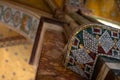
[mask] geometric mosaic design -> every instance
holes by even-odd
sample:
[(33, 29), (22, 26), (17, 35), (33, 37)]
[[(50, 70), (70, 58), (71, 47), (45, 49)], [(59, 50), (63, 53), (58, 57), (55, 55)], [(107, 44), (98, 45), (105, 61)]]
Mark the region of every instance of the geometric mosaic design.
[(112, 49), (112, 56), (116, 58), (120, 59), (120, 51), (118, 50)]
[(102, 33), (102, 29), (100, 28), (95, 27), (91, 29), (93, 30), (92, 31), (93, 33), (101, 35)]
[(85, 67), (85, 72), (88, 74), (90, 74), (92, 70), (92, 66), (86, 64)]
[(120, 33), (116, 32), (111, 31), (111, 37), (119, 39), (117, 38), (119, 38), (119, 34)]
[(69, 63), (72, 65), (74, 65), (75, 62), (74, 57), (70, 56), (69, 59)]
[(99, 40), (102, 47), (107, 54), (108, 52), (114, 45), (114, 43), (112, 39), (107, 31), (105, 31), (102, 35)]
[(93, 62), (93, 60), (85, 50), (86, 49), (76, 49), (78, 50), (73, 50), (72, 52), (74, 57), (76, 58), (77, 62), (81, 64), (82, 63), (83, 64)]
[(92, 25), (88, 25), (84, 26), (85, 28), (80, 27), (80, 30), (77, 30), (75, 34), (73, 35), (71, 40), (69, 41), (68, 45), (68, 49), (67, 53), (68, 55), (66, 59), (67, 59), (65, 63), (68, 68), (77, 73), (81, 75), (85, 74), (84, 78), (89, 79), (91, 79), (92, 74), (94, 70), (95, 60), (98, 58), (95, 56), (101, 55), (101, 54), (106, 56), (110, 56), (115, 58), (120, 59), (120, 37), (119, 39), (120, 30), (116, 31), (115, 32), (116, 28), (114, 31), (114, 28), (106, 26), (101, 25), (97, 25), (93, 24)]
[(83, 34), (84, 46), (87, 50), (88, 49), (93, 52), (96, 53), (98, 52), (98, 40), (92, 36), (92, 35), (87, 32), (88, 31), (83, 30)]
[(75, 39), (74, 37), (73, 46), (74, 48), (78, 48), (78, 47), (80, 40), (76, 37)]
[(120, 51), (120, 38), (116, 44), (117, 47)]

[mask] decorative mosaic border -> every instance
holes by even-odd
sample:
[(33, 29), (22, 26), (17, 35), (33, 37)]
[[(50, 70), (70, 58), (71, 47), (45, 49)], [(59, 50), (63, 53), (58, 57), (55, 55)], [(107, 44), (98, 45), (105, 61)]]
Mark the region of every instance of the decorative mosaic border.
[[(109, 57), (113, 57), (119, 59), (120, 59), (120, 51), (119, 47), (120, 43), (118, 42), (120, 42), (120, 38), (119, 33), (120, 35), (120, 30), (112, 27), (98, 24), (86, 24), (88, 25), (83, 25), (75, 30), (75, 31), (68, 43), (67, 56), (66, 54), (65, 66), (70, 69), (81, 75), (86, 78), (89, 79), (91, 78), (93, 70), (94, 70), (94, 66), (96, 61), (95, 61), (98, 55), (104, 55)], [(110, 42), (111, 45), (108, 46), (113, 46), (111, 47), (106, 46), (109, 48), (103, 47), (106, 45), (102, 44), (102, 43), (104, 39), (105, 37), (105, 40), (109, 40), (106, 42)], [(104, 54), (99, 52), (93, 49), (99, 49), (93, 46), (99, 46), (103, 48), (103, 50)], [(86, 63), (84, 60), (83, 63), (79, 63), (83, 60), (79, 60), (75, 61), (80, 57), (81, 57), (89, 62)], [(79, 41), (75, 41), (76, 37), (80, 40)], [(86, 43), (86, 42), (85, 40), (87, 40), (91, 40), (91, 41)], [(91, 59), (90, 57), (88, 60), (87, 55), (88, 57), (90, 56), (93, 58)], [(111, 52), (107, 52), (110, 51), (110, 50), (112, 51), (111, 54), (108, 54)], [(87, 70), (90, 69), (90, 72), (85, 71)], [(81, 37), (77, 37), (80, 35), (77, 34), (82, 34), (79, 36), (83, 36)], [(82, 67), (82, 69), (79, 67), (78, 66), (78, 65)], [(90, 29), (90, 31), (87, 31), (87, 29)], [(86, 39), (82, 41), (81, 40), (81, 39)], [(98, 40), (99, 40), (99, 42), (95, 42)], [(74, 47), (73, 46), (73, 45), (77, 47), (76, 48)], [(89, 43), (91, 44), (89, 47)], [(114, 45), (114, 48), (111, 48), (113, 47)], [(81, 55), (83, 54), (84, 56)], [(84, 69), (83, 67), (84, 64)], [(100, 41), (101, 43), (99, 43)], [(116, 48), (117, 46), (117, 50)], [(91, 60), (93, 59), (93, 61)], [(101, 30), (102, 29), (104, 30)], [(83, 33), (80, 33), (81, 32)], [(80, 42), (82, 43), (79, 43)], [(97, 43), (99, 44), (96, 44)], [(82, 44), (84, 45), (81, 45)], [(88, 55), (89, 53), (89, 56)], [(116, 56), (117, 55), (119, 56)], [(77, 71), (78, 70), (80, 71)], [(85, 74), (86, 73), (88, 74)]]
[(0, 5), (0, 22), (4, 23), (10, 26), (9, 29), (10, 27), (13, 31), (14, 30), (22, 35), (27, 38), (31, 40), (32, 41), (36, 40), (35, 39), (36, 34), (38, 27), (40, 19), (31, 14), (27, 12), (26, 13), (24, 8), (24, 11), (16, 8), (14, 7), (12, 7), (1, 2)]

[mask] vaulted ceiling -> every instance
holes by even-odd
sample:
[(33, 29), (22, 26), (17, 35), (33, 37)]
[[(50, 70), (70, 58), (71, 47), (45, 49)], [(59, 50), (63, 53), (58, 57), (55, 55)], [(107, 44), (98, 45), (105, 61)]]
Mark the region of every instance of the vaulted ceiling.
[[(120, 13), (119, 2), (118, 4), (119, 0), (79, 0), (85, 3), (84, 7), (85, 5), (85, 9), (86, 8), (90, 10), (91, 10), (92, 14), (91, 15), (100, 17), (112, 20), (113, 21), (120, 22)], [(9, 1), (13, 1), (27, 5), (31, 7), (36, 8), (40, 10), (48, 13), (52, 13), (52, 12), (50, 8), (46, 2), (44, 2), (48, 0), (11, 0)], [(52, 1), (57, 7), (59, 9), (63, 10), (64, 6), (67, 4), (64, 2), (68, 0), (49, 0), (47, 1)], [(69, 0), (67, 1), (71, 1), (75, 2), (77, 0)], [(82, 8), (84, 6), (80, 4)], [(85, 14), (84, 10), (83, 8), (83, 11)]]

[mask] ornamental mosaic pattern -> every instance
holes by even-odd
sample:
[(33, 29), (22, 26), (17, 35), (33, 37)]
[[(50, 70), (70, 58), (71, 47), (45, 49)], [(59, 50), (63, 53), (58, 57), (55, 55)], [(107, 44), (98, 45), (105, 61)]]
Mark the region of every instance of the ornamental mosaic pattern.
[(73, 50), (72, 52), (74, 57), (76, 58), (77, 62), (81, 64), (82, 63), (83, 64), (93, 62), (93, 60), (85, 50), (86, 49), (79, 49), (77, 50)]
[(106, 30), (100, 38), (100, 43), (105, 52), (108, 53), (109, 50), (113, 47), (114, 43), (109, 34)]
[[(97, 56), (102, 55), (108, 56), (109, 57), (113, 57), (119, 59), (120, 59), (120, 30), (117, 30), (111, 27), (97, 24), (88, 24), (90, 25), (85, 25), (84, 28), (80, 28), (80, 30), (76, 31), (76, 32), (73, 36), (71, 40), (71, 41), (69, 41), (68, 45), (68, 49), (67, 53), (68, 51), (66, 58), (66, 63), (65, 61), (66, 67), (67, 67), (73, 71), (79, 74), (85, 78), (87, 79), (91, 79), (92, 73), (93, 75), (94, 67), (94, 66), (96, 62)], [(75, 41), (72, 41), (73, 39)], [(74, 42), (75, 44), (72, 43)], [(76, 42), (75, 40), (76, 38)], [(76, 47), (75, 45), (76, 43)], [(83, 75), (84, 73), (84, 77)]]
[(20, 24), (21, 20), (21, 17), (20, 19), (21, 13), (18, 11), (16, 11), (13, 18), (13, 22), (14, 26), (18, 26)]
[(120, 51), (120, 38), (116, 44), (117, 47)]
[(120, 59), (120, 51), (118, 50), (112, 49), (112, 56), (114, 56), (116, 58)]
[(84, 70), (87, 74), (91, 74), (92, 70), (92, 66), (86, 64), (85, 66), (85, 70)]
[(78, 38), (74, 38), (73, 43), (73, 45), (71, 45), (75, 48), (79, 48), (78, 47), (80, 40)]
[(3, 18), (6, 23), (7, 23), (11, 20), (12, 16), (12, 12), (11, 8), (6, 8), (4, 11)]
[(95, 53), (97, 53), (98, 47), (98, 40), (96, 39), (90, 34), (86, 31), (84, 29), (83, 33), (83, 37), (84, 43), (85, 48), (90, 50), (91, 51)]
[(18, 30), (16, 31), (21, 34), (25, 37), (31, 39), (33, 41), (34, 41), (37, 30), (39, 24), (39, 20), (41, 19), (39, 19), (33, 15), (29, 13), (25, 12), (27, 11), (23, 11), (19, 9), (17, 9), (15, 8), (4, 4), (0, 4), (0, 22), (2, 22), (9, 25), (11, 29), (16, 30), (14, 31)]

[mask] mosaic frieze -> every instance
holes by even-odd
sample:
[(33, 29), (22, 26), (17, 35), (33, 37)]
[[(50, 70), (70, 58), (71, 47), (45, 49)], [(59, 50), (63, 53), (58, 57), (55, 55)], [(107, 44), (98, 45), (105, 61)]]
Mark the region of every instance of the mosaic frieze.
[(21, 17), (20, 19), (21, 13), (18, 11), (16, 11), (13, 18), (13, 24), (14, 26), (18, 26), (21, 22)]
[(20, 27), (21, 30), (28, 34), (31, 28), (32, 19), (31, 16), (27, 15), (28, 14), (23, 14), (22, 22), (20, 23), (22, 23)]
[(4, 21), (7, 23), (11, 20), (12, 16), (12, 12), (11, 8), (7, 8), (4, 10), (3, 17)]
[(19, 9), (17, 9), (6, 5), (2, 5), (1, 3), (0, 8), (0, 21), (4, 23), (9, 25), (10, 27), (11, 25), (11, 29), (19, 31), (17, 32), (28, 38), (32, 40), (33, 41), (34, 41), (37, 30), (39, 23), (39, 18), (38, 18), (31, 14), (26, 12), (27, 11), (23, 11)]
[[(91, 79), (92, 74), (94, 70), (94, 66), (98, 55), (103, 55), (116, 58), (119, 59), (120, 59), (120, 32), (119, 30), (112, 27), (95, 24), (89, 24), (91, 25), (86, 25), (84, 26), (78, 30), (76, 32), (72, 37), (68, 44), (68, 50), (67, 54), (68, 54), (66, 59), (66, 63), (65, 61), (66, 67), (67, 67), (73, 71), (74, 71), (79, 74), (82, 76), (81, 74), (85, 73), (84, 74), (84, 77), (87, 79)], [(79, 67), (79, 73), (75, 70), (77, 69), (77, 71)], [(77, 68), (76, 67), (77, 65)]]

